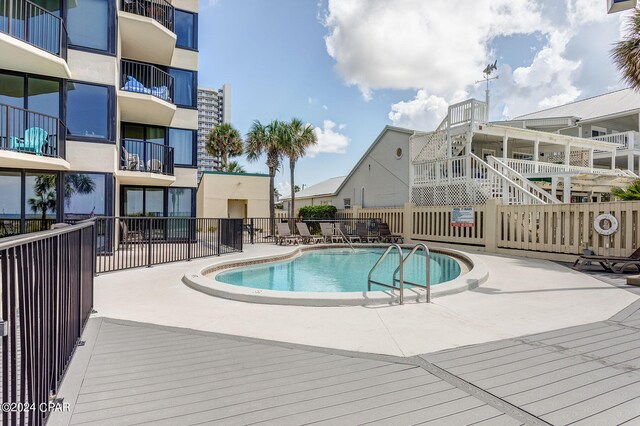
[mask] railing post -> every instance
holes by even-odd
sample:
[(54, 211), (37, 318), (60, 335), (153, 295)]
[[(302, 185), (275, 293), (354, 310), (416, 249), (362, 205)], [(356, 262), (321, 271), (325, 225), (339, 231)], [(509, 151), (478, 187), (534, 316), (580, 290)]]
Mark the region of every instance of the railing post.
[(192, 235), (192, 222), (193, 224), (193, 229), (195, 229), (196, 225), (196, 218), (187, 218), (187, 227), (188, 237), (187, 256), (187, 260), (190, 261), (191, 259), (191, 255)]
[(222, 227), (222, 219), (218, 219), (218, 225), (217, 244), (217, 249), (216, 247), (217, 252), (217, 256), (220, 256), (221, 239)]
[(254, 220), (252, 217), (250, 220), (250, 227), (249, 231), (250, 235), (250, 243), (253, 244), (254, 244)]
[[(148, 261), (147, 267), (151, 267), (152, 261), (152, 255), (151, 251), (152, 245), (152, 220), (154, 220), (150, 218), (146, 220), (148, 223), (147, 229), (148, 235), (148, 246), (147, 263)], [(141, 220), (145, 221), (145, 218)]]

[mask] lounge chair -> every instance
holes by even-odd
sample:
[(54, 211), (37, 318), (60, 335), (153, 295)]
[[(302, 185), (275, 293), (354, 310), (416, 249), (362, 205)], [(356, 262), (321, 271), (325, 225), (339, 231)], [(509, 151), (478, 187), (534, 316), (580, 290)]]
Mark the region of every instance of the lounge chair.
[(135, 230), (129, 230), (129, 228), (126, 220), (121, 219), (119, 223), (122, 232), (121, 239), (122, 244), (127, 244), (135, 242), (140, 242), (146, 240), (142, 232)]
[(383, 222), (379, 224), (379, 236), (382, 242), (395, 243), (403, 243), (403, 236), (399, 234), (395, 234), (391, 233), (388, 223)]
[(139, 170), (140, 162), (138, 154), (133, 154), (129, 153), (123, 146), (122, 149), (122, 167), (126, 170)]
[(368, 227), (367, 223), (358, 222), (356, 225), (356, 233), (360, 238), (361, 242), (371, 243), (372, 242), (380, 242), (380, 239), (378, 235), (369, 234)]
[(162, 163), (160, 160), (156, 159), (151, 159), (147, 161), (147, 167), (146, 171), (148, 172), (157, 173), (161, 173), (162, 171)]
[(295, 224), (297, 228), (303, 243), (318, 243), (323, 241), (323, 236), (312, 235), (309, 230), (307, 224), (302, 222), (299, 222)]
[(334, 223), (321, 222), (320, 225), (321, 231), (325, 242), (345, 242), (341, 235), (336, 235), (334, 231)]
[(300, 241), (300, 237), (291, 233), (288, 223), (278, 223), (277, 226), (278, 235), (276, 237), (276, 243), (281, 245), (285, 243), (290, 244), (296, 244)]
[(32, 127), (25, 130), (24, 137), (25, 138), (11, 137), (10, 144), (10, 149), (18, 151), (29, 152), (33, 152), (37, 155), (42, 156), (44, 147), (47, 143), (48, 133), (44, 130), (38, 127)]
[(360, 236), (356, 235), (351, 235), (348, 231), (346, 227), (343, 223), (339, 223), (339, 229), (341, 233), (341, 236), (344, 236), (344, 238), (348, 239), (350, 243), (357, 242), (361, 242), (361, 240)]
[(589, 265), (595, 262), (599, 264), (606, 272), (622, 273), (627, 267), (632, 266), (636, 267), (640, 272), (640, 248), (637, 248), (629, 257), (613, 256), (603, 256), (592, 254), (584, 254), (578, 257), (574, 263), (573, 267), (578, 270), (582, 269), (584, 266)]
[(140, 93), (147, 94), (152, 94), (152, 90), (146, 87), (139, 81), (132, 76), (127, 75), (126, 81), (122, 88), (124, 91)]

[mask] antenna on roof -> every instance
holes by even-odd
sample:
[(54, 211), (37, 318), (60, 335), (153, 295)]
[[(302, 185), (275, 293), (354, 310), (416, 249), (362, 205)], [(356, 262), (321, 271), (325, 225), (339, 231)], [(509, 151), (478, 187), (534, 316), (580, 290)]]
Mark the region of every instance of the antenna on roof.
[(475, 82), (476, 84), (486, 82), (486, 89), (485, 93), (486, 97), (486, 103), (485, 120), (489, 121), (490, 97), (490, 87), (489, 82), (492, 80), (498, 79), (499, 75), (492, 77), (491, 76), (494, 71), (497, 71), (497, 60), (495, 60), (493, 64), (489, 63), (483, 71), (483, 79)]

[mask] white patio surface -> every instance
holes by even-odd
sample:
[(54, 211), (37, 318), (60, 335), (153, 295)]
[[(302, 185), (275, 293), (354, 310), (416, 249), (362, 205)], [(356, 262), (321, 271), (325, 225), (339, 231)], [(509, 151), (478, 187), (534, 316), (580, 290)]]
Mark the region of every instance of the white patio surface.
[(220, 262), (281, 254), (293, 251), (297, 247), (282, 247), (271, 244), (245, 245), (243, 253), (99, 275), (95, 283), (95, 308), (98, 312), (97, 316), (315, 346), (401, 356), (409, 356), (606, 320), (636, 300), (637, 295), (549, 261), (492, 255), (470, 252), (490, 268), (490, 278), (477, 289), (434, 299), (432, 303), (408, 303), (403, 306), (307, 307), (257, 304), (227, 300), (204, 294), (190, 288), (180, 281), (183, 275)]

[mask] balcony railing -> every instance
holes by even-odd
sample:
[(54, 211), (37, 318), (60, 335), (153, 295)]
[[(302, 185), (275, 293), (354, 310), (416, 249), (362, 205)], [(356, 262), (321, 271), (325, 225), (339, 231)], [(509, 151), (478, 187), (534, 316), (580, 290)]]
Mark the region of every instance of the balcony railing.
[(174, 148), (166, 145), (147, 141), (124, 139), (121, 144), (120, 153), (120, 170), (155, 173), (172, 176), (174, 175)]
[(121, 90), (136, 93), (149, 94), (165, 101), (173, 103), (174, 95), (174, 78), (170, 75), (162, 70), (152, 65), (126, 60), (121, 60)]
[(123, 11), (141, 16), (148, 17), (153, 19), (174, 33), (174, 12), (175, 8), (169, 3), (163, 0), (122, 0), (121, 6)]
[(28, 0), (0, 0), (0, 31), (52, 54), (66, 59), (67, 47), (67, 31), (62, 19), (49, 11)]
[[(617, 150), (634, 149), (635, 141), (640, 141), (640, 133), (633, 131), (626, 131), (628, 132), (613, 133), (611, 134), (593, 137), (591, 139), (605, 142), (617, 144), (621, 145)], [(599, 150), (595, 150), (595, 152), (603, 152), (605, 151)]]
[(6, 150), (56, 158), (65, 158), (65, 138), (66, 128), (59, 118), (0, 103), (0, 150)]

